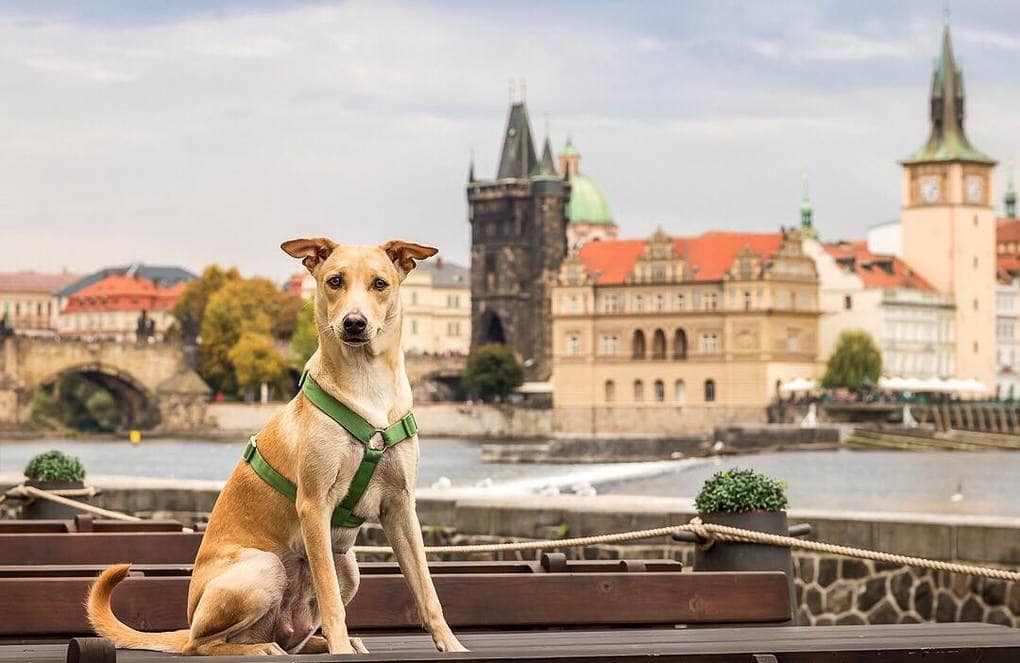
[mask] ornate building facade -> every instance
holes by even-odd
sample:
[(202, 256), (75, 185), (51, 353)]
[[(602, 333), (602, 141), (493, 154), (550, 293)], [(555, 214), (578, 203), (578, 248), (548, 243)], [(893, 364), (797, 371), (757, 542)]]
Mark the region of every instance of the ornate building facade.
[(704, 429), (726, 421), (761, 421), (780, 381), (817, 374), (819, 333), (818, 280), (813, 260), (802, 252), (800, 230), (771, 233), (712, 232), (696, 237), (671, 237), (660, 229), (646, 240), (605, 240), (586, 244), (564, 261), (553, 294), (553, 370), (554, 404), (561, 429), (581, 433), (617, 433), (628, 430), (655, 434)]

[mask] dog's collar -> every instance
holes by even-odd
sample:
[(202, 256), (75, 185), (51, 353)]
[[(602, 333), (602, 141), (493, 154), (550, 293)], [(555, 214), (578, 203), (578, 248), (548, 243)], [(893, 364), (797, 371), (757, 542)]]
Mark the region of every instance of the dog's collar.
[[(365, 519), (352, 514), (367, 488), (376, 468), (386, 449), (414, 436), (418, 430), (412, 411), (386, 428), (376, 428), (366, 420), (322, 389), (311, 377), (306, 368), (299, 382), (302, 392), (315, 406), (343, 427), (365, 447), (363, 458), (356, 471), (347, 493), (333, 512), (331, 521), (334, 526), (352, 528), (359, 527)], [(292, 501), (296, 501), (297, 489), (295, 484), (274, 469), (261, 454), (257, 447), (256, 435), (252, 435), (243, 453), (243, 459), (262, 480)], [(382, 443), (377, 447), (372, 443), (377, 434)]]

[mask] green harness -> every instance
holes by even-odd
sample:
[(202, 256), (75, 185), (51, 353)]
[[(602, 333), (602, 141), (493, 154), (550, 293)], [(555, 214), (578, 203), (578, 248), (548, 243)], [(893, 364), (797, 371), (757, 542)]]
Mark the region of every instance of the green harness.
[[(385, 429), (377, 429), (362, 417), (324, 391), (305, 370), (299, 383), (303, 393), (315, 406), (343, 427), (364, 446), (364, 456), (355, 474), (347, 493), (333, 512), (331, 521), (334, 526), (348, 528), (357, 528), (364, 522), (364, 518), (355, 516), (353, 512), (367, 488), (379, 461), (387, 449), (415, 435), (418, 430), (412, 411)], [(256, 435), (252, 434), (243, 453), (243, 458), (261, 479), (292, 501), (296, 501), (297, 493), (296, 485), (274, 469), (259, 452), (256, 442)], [(370, 443), (377, 434), (382, 440), (381, 448), (373, 448)]]

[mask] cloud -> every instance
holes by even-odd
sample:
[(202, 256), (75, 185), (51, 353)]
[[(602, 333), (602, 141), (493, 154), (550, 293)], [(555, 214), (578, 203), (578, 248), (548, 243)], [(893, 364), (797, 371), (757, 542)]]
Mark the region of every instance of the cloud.
[(962, 41), (972, 43), (992, 46), (1001, 49), (1011, 51), (1016, 51), (1020, 50), (1020, 38), (1013, 35), (991, 30), (976, 29), (959, 27), (953, 29), (953, 35)]
[(33, 69), (45, 72), (63, 74), (88, 81), (100, 83), (120, 83), (127, 82), (133, 79), (132, 75), (116, 71), (101, 65), (85, 62), (79, 62), (57, 58), (32, 57), (25, 60), (25, 65)]
[(917, 45), (911, 40), (894, 40), (874, 38), (852, 33), (814, 30), (800, 36), (782, 41), (755, 39), (749, 41), (747, 47), (754, 53), (770, 59), (784, 59), (797, 62), (855, 62), (888, 58), (907, 59), (917, 55)]
[(638, 38), (637, 45), (638, 51), (646, 53), (661, 53), (666, 51), (666, 46), (664, 42), (654, 37), (646, 37)]

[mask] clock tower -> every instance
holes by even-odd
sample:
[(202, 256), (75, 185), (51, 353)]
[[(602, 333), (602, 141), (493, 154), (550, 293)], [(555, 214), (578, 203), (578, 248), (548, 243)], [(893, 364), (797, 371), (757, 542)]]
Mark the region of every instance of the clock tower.
[(995, 213), (991, 188), (995, 160), (974, 148), (966, 137), (964, 129), (965, 96), (962, 73), (954, 61), (948, 21), (944, 29), (942, 51), (933, 74), (930, 99), (931, 132), (925, 146), (902, 162), (902, 251), (904, 259), (938, 290), (952, 294), (955, 302), (955, 377), (978, 379), (991, 389), (995, 384), (995, 268)]

